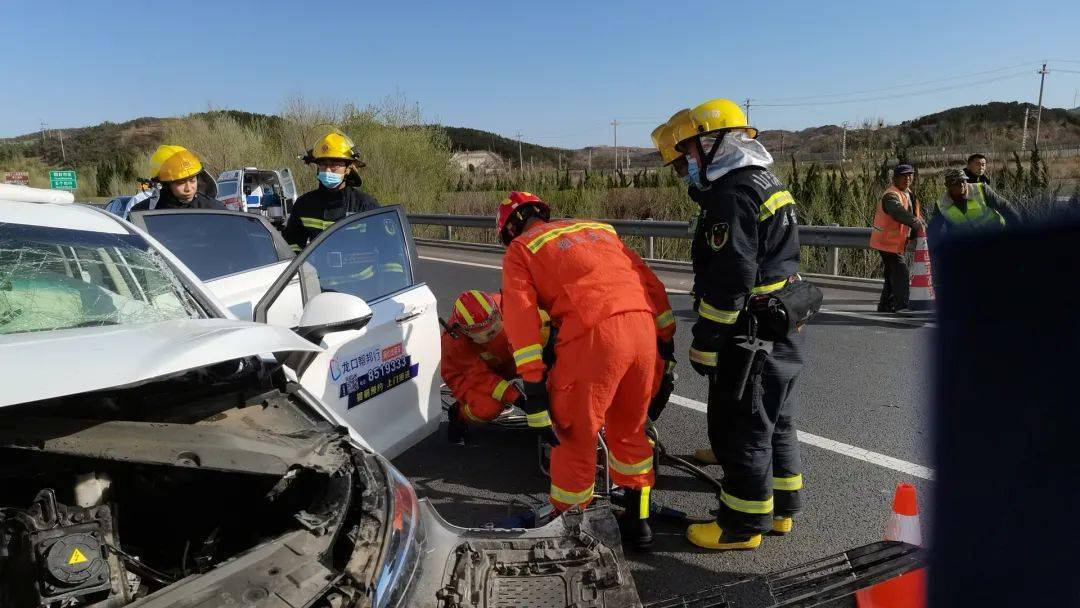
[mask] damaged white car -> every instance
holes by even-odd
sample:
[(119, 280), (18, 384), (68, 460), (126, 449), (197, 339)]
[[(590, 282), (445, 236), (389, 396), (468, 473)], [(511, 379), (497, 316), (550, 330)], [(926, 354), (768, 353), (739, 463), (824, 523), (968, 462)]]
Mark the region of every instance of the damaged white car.
[[(336, 409), (300, 383), (294, 370), (328, 355), (324, 348), (286, 328), (231, 319), (225, 309), (175, 257), (134, 227), (100, 210), (65, 202), (61, 193), (0, 186), (0, 454), (0, 607), (184, 607), (519, 606), (640, 606), (621, 548), (615, 521), (605, 506), (569, 514), (537, 530), (467, 530), (448, 525)], [(355, 347), (373, 320), (373, 308), (353, 296), (324, 290), (308, 300), (296, 330), (310, 338), (338, 330)], [(368, 389), (356, 378), (344, 384), (359, 401)], [(290, 279), (285, 275), (274, 287), (279, 293)], [(386, 348), (374, 339), (365, 348)]]

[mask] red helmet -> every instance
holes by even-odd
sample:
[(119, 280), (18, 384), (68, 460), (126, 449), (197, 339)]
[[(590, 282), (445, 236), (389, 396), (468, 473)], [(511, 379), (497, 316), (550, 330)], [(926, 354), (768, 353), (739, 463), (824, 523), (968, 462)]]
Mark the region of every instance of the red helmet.
[(476, 290), (470, 290), (460, 294), (454, 302), (452, 312), (449, 323), (451, 327), (457, 326), (466, 333), (480, 332), (487, 328), (495, 321), (501, 318), (501, 313), (498, 305), (490, 294)]
[(523, 216), (518, 211), (525, 207), (534, 206), (538, 208), (542, 218), (546, 221), (550, 218), (550, 207), (537, 196), (531, 193), (522, 191), (511, 191), (503, 202), (498, 207), (496, 219), (496, 227), (498, 235), (504, 244), (508, 244), (513, 238), (517, 236)]

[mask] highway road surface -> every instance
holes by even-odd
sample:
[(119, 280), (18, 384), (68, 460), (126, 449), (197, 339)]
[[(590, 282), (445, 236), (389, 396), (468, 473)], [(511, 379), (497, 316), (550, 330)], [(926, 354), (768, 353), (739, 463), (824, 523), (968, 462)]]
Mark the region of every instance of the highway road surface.
[[(799, 382), (799, 427), (805, 465), (805, 511), (797, 517), (794, 533), (787, 537), (766, 537), (757, 551), (717, 553), (698, 549), (685, 540), (685, 526), (660, 521), (653, 525), (657, 540), (651, 554), (628, 553), (638, 590), (646, 602), (730, 582), (745, 575), (770, 572), (881, 539), (895, 486), (900, 482), (912, 482), (918, 490), (925, 538), (932, 500), (930, 391), (933, 371), (930, 348), (934, 327), (926, 318), (874, 314), (879, 285), (824, 281), (825, 309), (805, 330), (808, 362)], [(522, 510), (521, 504), (543, 501), (549, 485), (538, 469), (535, 441), (529, 434), (499, 429), (474, 427), (468, 446), (449, 445), (443, 432), (431, 436), (394, 461), (449, 522), (465, 526), (481, 526)], [(706, 383), (692, 371), (687, 358), (692, 320), (688, 272), (663, 270), (658, 273), (667, 284), (679, 325), (676, 340), (679, 382), (675, 396), (658, 423), (661, 439), (672, 453), (687, 455), (706, 445)], [(436, 293), (444, 319), (456, 294), (465, 289), (497, 290), (500, 285), (500, 253), (426, 245), (420, 247), (422, 277)], [(709, 487), (679, 470), (661, 466), (653, 496), (662, 503), (704, 520), (716, 507), (716, 497)], [(720, 466), (707, 469), (721, 477)]]

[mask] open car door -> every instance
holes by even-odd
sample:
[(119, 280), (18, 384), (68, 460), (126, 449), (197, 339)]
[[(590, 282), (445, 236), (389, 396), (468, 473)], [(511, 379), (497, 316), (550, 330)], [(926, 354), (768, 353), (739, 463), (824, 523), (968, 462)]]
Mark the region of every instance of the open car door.
[[(289, 283), (299, 277), (304, 314), (298, 330), (327, 349), (294, 366), (303, 387), (330, 405), (343, 420), (359, 432), (377, 452), (390, 459), (436, 430), (441, 420), (438, 373), (441, 346), (434, 293), (416, 277), (416, 254), (408, 222), (401, 206), (390, 206), (346, 217), (325, 230), (298, 255), (255, 307), (255, 321), (266, 322)], [(343, 324), (344, 329), (336, 329), (332, 321), (317, 327), (311, 319), (322, 312), (329, 301), (336, 310), (353, 302), (370, 308), (370, 319), (359, 328), (353, 323)]]

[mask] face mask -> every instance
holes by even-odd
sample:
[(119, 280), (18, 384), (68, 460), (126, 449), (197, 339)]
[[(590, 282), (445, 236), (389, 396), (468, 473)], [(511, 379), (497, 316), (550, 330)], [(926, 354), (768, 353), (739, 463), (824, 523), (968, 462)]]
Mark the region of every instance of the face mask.
[(334, 172), (326, 171), (322, 172), (318, 172), (316, 178), (324, 186), (328, 188), (334, 188), (340, 184), (343, 180), (343, 176)]
[(696, 161), (688, 159), (688, 174), (682, 178), (686, 185), (692, 188), (698, 188), (700, 184), (699, 177), (700, 171)]

